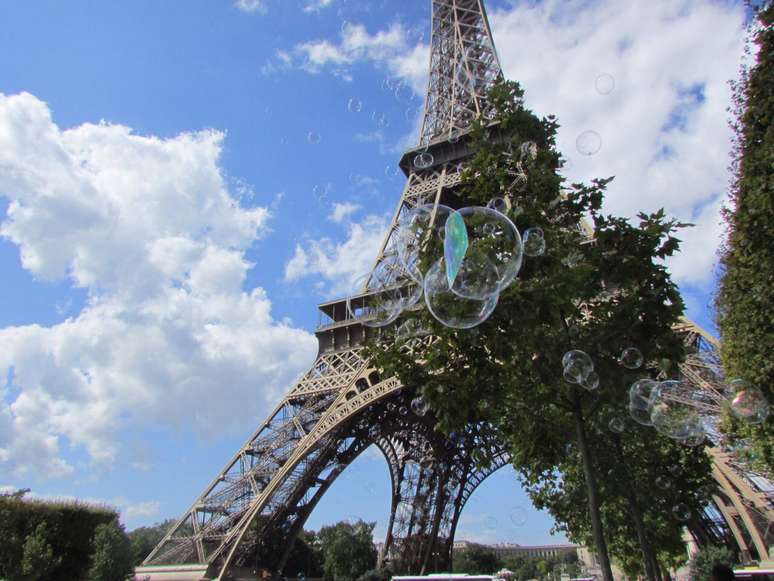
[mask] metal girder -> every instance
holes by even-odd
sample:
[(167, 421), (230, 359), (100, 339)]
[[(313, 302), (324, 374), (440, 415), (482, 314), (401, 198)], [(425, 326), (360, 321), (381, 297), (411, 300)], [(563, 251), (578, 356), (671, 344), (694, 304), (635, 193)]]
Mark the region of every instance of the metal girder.
[(495, 113), (487, 100), (488, 91), (502, 74), (482, 0), (432, 0), (432, 31), (429, 72), (424, 119), (420, 135), (420, 144), (428, 144), (439, 139), (445, 139), (468, 130), (473, 121), (479, 116), (490, 117)]

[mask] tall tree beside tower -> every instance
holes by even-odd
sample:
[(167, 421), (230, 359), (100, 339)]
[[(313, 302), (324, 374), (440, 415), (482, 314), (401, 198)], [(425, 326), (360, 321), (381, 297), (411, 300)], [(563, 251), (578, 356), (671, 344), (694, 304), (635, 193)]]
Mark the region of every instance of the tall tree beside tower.
[[(721, 256), (722, 273), (716, 302), (718, 324), (722, 338), (721, 355), (728, 378), (741, 378), (759, 387), (770, 402), (774, 394), (774, 237), (774, 5), (769, 2), (758, 14), (753, 41), (757, 48), (756, 62), (750, 70), (743, 69), (741, 78), (735, 85), (735, 147), (733, 163), (734, 179), (730, 192), (731, 207), (724, 212), (729, 234)], [(767, 422), (761, 425), (730, 425), (730, 432), (749, 440), (748, 458), (754, 464), (774, 475), (774, 414), (770, 414)]]

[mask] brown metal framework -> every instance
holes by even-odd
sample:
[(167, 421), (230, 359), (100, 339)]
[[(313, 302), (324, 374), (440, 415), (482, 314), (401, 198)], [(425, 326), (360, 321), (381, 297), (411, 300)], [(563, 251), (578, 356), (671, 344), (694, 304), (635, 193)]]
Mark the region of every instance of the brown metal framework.
[[(173, 570), (192, 579), (229, 577), (230, 572), (260, 566), (281, 571), (294, 541), (314, 507), (342, 471), (369, 445), (376, 444), (388, 463), (392, 484), (392, 504), (385, 542), (379, 556), (381, 562), (389, 561), (394, 571), (425, 572), (449, 568), (455, 530), (463, 507), (474, 490), (489, 474), (508, 463), (508, 458), (486, 425), (471, 425), (462, 433), (446, 438), (433, 430), (431, 413), (422, 418), (409, 410), (414, 388), (404, 388), (396, 378), (382, 378), (361, 354), (364, 341), (384, 332), (361, 325), (363, 321), (351, 318), (344, 299), (319, 305), (325, 320), (317, 330), (319, 353), (315, 363), (198, 497), (136, 572), (150, 579), (161, 578)], [(482, 0), (432, 0), (433, 23), (429, 85), (419, 147), (404, 154), (400, 164), (408, 179), (376, 264), (395, 253), (392, 235), (402, 212), (421, 203), (437, 203), (446, 198), (460, 182), (461, 165), (469, 153), (460, 136), (476, 117), (492, 115), (485, 94), (501, 73)], [(715, 501), (742, 549), (763, 558), (772, 538), (772, 510), (771, 495), (766, 496), (724, 452), (714, 450), (716, 478), (720, 488)], [(682, 368), (685, 379), (713, 393), (718, 389), (705, 371), (716, 347), (708, 335), (687, 320), (680, 328), (694, 352)], [(430, 168), (416, 169), (411, 162), (418, 151), (431, 151), (435, 161)], [(487, 469), (478, 468), (472, 457), (479, 449), (495, 460)], [(396, 284), (405, 279), (405, 273), (395, 271)], [(414, 338), (415, 347), (432, 338)]]

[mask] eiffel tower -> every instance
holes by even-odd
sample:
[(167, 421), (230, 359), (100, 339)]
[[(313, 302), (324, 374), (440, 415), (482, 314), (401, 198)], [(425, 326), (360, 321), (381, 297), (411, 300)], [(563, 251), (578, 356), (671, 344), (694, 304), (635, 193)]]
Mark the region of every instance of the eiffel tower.
[[(316, 330), (320, 351), (313, 365), (203, 491), (136, 571), (138, 579), (215, 579), (250, 578), (257, 566), (278, 572), (283, 569), (295, 540), (315, 506), (340, 474), (371, 444), (383, 454), (391, 475), (392, 501), (386, 537), (378, 558), (397, 572), (423, 573), (450, 569), (453, 538), (464, 506), (477, 487), (493, 472), (510, 462), (506, 451), (497, 443), (485, 425), (471, 425), (451, 439), (436, 432), (431, 417), (413, 414), (409, 406), (415, 390), (403, 386), (396, 377), (383, 377), (362, 355), (364, 341), (381, 336), (382, 330), (363, 325), (362, 318), (353, 317), (345, 298), (318, 305), (325, 321)], [(404, 190), (375, 265), (396, 255), (394, 232), (403, 213), (418, 205), (445, 201), (460, 182), (462, 167), (470, 153), (462, 138), (477, 117), (493, 118), (492, 106), (487, 102), (488, 90), (503, 76), (482, 0), (432, 0), (432, 30), (429, 79), (419, 145), (403, 154), (399, 164), (406, 176)], [(718, 490), (716, 518), (705, 518), (693, 535), (709, 541), (731, 532), (745, 554), (765, 560), (774, 532), (768, 528), (774, 520), (771, 497), (758, 491), (725, 453), (713, 449)], [(693, 353), (682, 367), (684, 378), (713, 393), (721, 390), (706, 373), (706, 355), (716, 352), (715, 339), (687, 320), (679, 329)], [(434, 162), (419, 170), (411, 161), (421, 152), (431, 153)], [(492, 462), (486, 469), (477, 468), (476, 451), (484, 450)], [(370, 293), (366, 284), (365, 291), (350, 300), (366, 304)], [(391, 281), (399, 285), (407, 275), (396, 270)]]

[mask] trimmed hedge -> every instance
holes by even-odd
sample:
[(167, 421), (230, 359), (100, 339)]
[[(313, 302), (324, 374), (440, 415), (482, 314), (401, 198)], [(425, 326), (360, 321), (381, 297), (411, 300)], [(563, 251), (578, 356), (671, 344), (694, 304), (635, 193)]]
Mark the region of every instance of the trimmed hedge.
[[(774, 3), (769, 2), (757, 14), (757, 31), (753, 38), (759, 49), (755, 65), (749, 70), (743, 70), (741, 80), (735, 84), (735, 150), (732, 165), (735, 179), (730, 192), (731, 208), (725, 212), (728, 236), (721, 258), (722, 274), (716, 299), (717, 321), (722, 337), (721, 355), (728, 378), (742, 378), (759, 387), (772, 403), (774, 399), (774, 259), (774, 123)], [(747, 441), (742, 449), (756, 466), (774, 474), (774, 413), (763, 426), (736, 425), (729, 417), (725, 426), (731, 434)]]
[(35, 500), (25, 500), (16, 496), (0, 496), (0, 578), (15, 581), (23, 578), (22, 571), (22, 560), (25, 540), (34, 532), (40, 523), (46, 523), (47, 536), (46, 540), (53, 550), (54, 556), (61, 558), (61, 562), (49, 575), (40, 578), (40, 581), (82, 580), (86, 577), (93, 549), (92, 543), (96, 526), (118, 519), (118, 513), (110, 508), (78, 502), (50, 502)]

